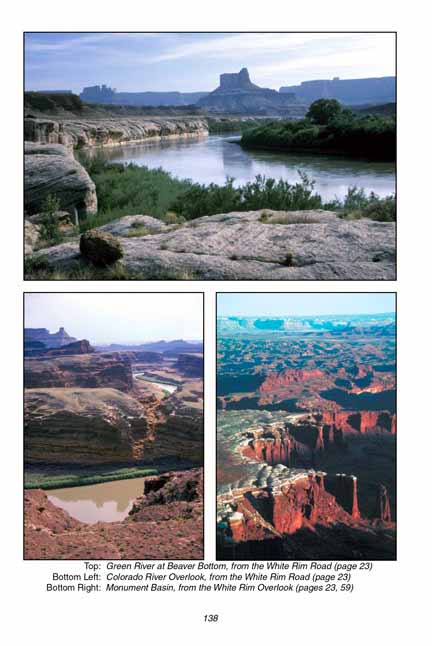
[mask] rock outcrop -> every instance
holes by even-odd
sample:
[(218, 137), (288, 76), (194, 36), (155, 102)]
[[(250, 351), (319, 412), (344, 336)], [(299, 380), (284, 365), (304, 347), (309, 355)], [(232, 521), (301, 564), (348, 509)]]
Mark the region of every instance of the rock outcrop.
[(83, 340), (73, 342), (56, 349), (48, 349), (42, 356), (49, 357), (53, 357), (73, 355), (87, 355), (94, 352), (94, 348), (93, 348), (88, 340), (83, 339)]
[(115, 388), (123, 392), (129, 392), (133, 387), (133, 381), (131, 363), (129, 359), (120, 357), (117, 353), (91, 353), (93, 354), (75, 355), (61, 357), (25, 359), (24, 380), (26, 388), (99, 388), (106, 387)]
[(133, 433), (140, 429), (141, 433), (146, 430), (145, 410), (142, 405), (130, 396), (112, 388), (50, 388), (46, 389), (26, 389), (25, 398), (24, 457), (27, 463), (70, 464), (77, 463), (81, 465), (111, 463), (129, 460), (133, 457), (132, 441)]
[(130, 516), (138, 520), (142, 509), (149, 506), (182, 501), (187, 502), (198, 501), (203, 502), (203, 468), (196, 468), (188, 470), (173, 472), (169, 472), (153, 476), (147, 476), (144, 480), (144, 487), (143, 496), (137, 499), (133, 507), (130, 512)]
[[(264, 210), (251, 212), (237, 212), (197, 218), (181, 227), (168, 227), (163, 232), (130, 238), (123, 238), (121, 242), (124, 255), (121, 262), (128, 271), (149, 279), (164, 277), (216, 280), (392, 280), (395, 276), (395, 225), (366, 219), (351, 221), (340, 219), (335, 213), (322, 211), (280, 212)], [(38, 251), (33, 257), (42, 257), (47, 266), (56, 269), (76, 268), (83, 261), (79, 252), (79, 244), (77, 240)], [(289, 218), (290, 224), (275, 224), (268, 221), (269, 214)]]
[(225, 487), (218, 496), (218, 558), (279, 558), (318, 559), (320, 554), (351, 558), (362, 558), (362, 554), (375, 554), (375, 558), (394, 558), (394, 525), (389, 521), (379, 521), (381, 528), (387, 528), (386, 536), (375, 530), (377, 524), (361, 517), (357, 497), (357, 479), (352, 475), (338, 474), (332, 488), (335, 493), (330, 493), (327, 486), (328, 475), (322, 472), (290, 469), (279, 464), (273, 467), (263, 466), (251, 477)]
[(248, 69), (242, 68), (239, 73), (221, 74), (218, 88), (198, 101), (198, 105), (204, 107), (210, 111), (219, 112), (264, 114), (276, 114), (287, 110), (297, 102), (294, 94), (281, 94), (274, 90), (265, 88), (261, 88), (250, 81)]
[(24, 226), (24, 252), (26, 256), (32, 254), (35, 248), (41, 237), (41, 227), (25, 219)]
[(179, 354), (175, 366), (178, 372), (187, 377), (203, 377), (204, 362), (202, 356), (190, 354)]
[(72, 143), (71, 139), (65, 131), (63, 123), (49, 119), (43, 119), (28, 117), (24, 119), (24, 140), (27, 142), (33, 142), (47, 144), (59, 144), (70, 147)]
[(385, 523), (391, 523), (391, 515), (390, 502), (388, 492), (386, 487), (381, 483), (378, 488), (377, 495), (377, 501), (375, 515), (378, 520)]
[(24, 345), (24, 357), (42, 357), (46, 358), (69, 355), (89, 354), (95, 351), (87, 340), (81, 340), (70, 343), (59, 348), (47, 348), (43, 343), (36, 341), (26, 341)]
[(322, 424), (326, 429), (327, 433), (327, 437), (332, 438), (337, 434), (341, 436), (376, 434), (396, 434), (396, 414), (385, 411), (345, 411), (331, 412), (327, 411), (318, 416)]
[(45, 207), (45, 203), (48, 196), (54, 196), (59, 200), (60, 208), (77, 215), (78, 220), (97, 213), (97, 199), (95, 185), (83, 167), (75, 160), (71, 151), (64, 146), (59, 144), (30, 143), (26, 142), (24, 160), (24, 203), (26, 214), (40, 213)]
[(29, 118), (25, 119), (25, 139), (29, 141), (67, 144), (75, 148), (99, 146), (114, 146), (133, 143), (138, 143), (148, 140), (158, 140), (207, 136), (209, 131), (206, 122), (201, 119), (192, 119), (174, 120), (158, 119), (151, 120), (142, 117), (124, 118), (110, 118), (94, 120), (89, 119), (61, 120), (56, 122)]

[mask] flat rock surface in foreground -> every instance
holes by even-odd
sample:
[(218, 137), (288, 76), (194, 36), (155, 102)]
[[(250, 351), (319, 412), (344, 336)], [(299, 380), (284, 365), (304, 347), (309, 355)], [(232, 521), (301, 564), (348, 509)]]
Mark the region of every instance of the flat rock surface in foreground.
[[(347, 220), (339, 218), (334, 212), (318, 211), (278, 212), (267, 210), (248, 212), (236, 212), (198, 218), (182, 226), (167, 226), (160, 232), (138, 237), (127, 237), (133, 225), (127, 228), (118, 228), (124, 253), (122, 263), (128, 271), (149, 279), (168, 278), (218, 280), (389, 280), (395, 279), (395, 224), (373, 221), (369, 219)], [(35, 256), (43, 256), (50, 267), (58, 269), (70, 268), (82, 261), (77, 240), (41, 251)], [(115, 228), (111, 225), (110, 230), (115, 235)], [(144, 216), (133, 216), (137, 221)]]

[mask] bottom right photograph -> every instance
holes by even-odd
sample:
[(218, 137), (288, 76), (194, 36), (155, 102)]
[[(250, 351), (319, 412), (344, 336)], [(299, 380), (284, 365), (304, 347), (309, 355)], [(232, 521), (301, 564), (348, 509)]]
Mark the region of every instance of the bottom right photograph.
[(217, 560), (396, 560), (396, 294), (392, 292), (374, 293), (218, 293), (217, 303)]

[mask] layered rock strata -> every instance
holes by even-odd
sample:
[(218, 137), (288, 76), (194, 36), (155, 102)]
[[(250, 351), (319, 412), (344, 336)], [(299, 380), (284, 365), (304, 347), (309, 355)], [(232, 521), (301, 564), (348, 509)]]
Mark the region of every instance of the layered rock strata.
[(48, 196), (55, 196), (59, 201), (60, 208), (73, 213), (75, 220), (82, 219), (95, 214), (97, 210), (97, 199), (95, 185), (83, 167), (74, 158), (71, 150), (59, 144), (30, 143), (26, 142), (24, 152), (24, 206), (27, 214), (34, 214), (43, 212)]
[(74, 148), (101, 146), (116, 146), (125, 144), (140, 143), (150, 140), (155, 141), (169, 139), (199, 137), (208, 136), (208, 127), (205, 121), (200, 119), (172, 120), (137, 118), (110, 118), (94, 120), (88, 119), (65, 120), (57, 122), (30, 118), (25, 119), (25, 137), (27, 141), (65, 144)]
[(180, 354), (175, 365), (176, 370), (181, 374), (187, 377), (196, 377), (203, 378), (204, 361), (202, 356), (189, 354)]
[(133, 459), (133, 435), (138, 430), (143, 435), (146, 431), (146, 417), (144, 407), (132, 397), (112, 388), (54, 388), (42, 389), (26, 389), (25, 399), (24, 456), (27, 463), (74, 464), (87, 465), (119, 462)]
[(82, 355), (59, 357), (26, 359), (24, 369), (24, 380), (26, 388), (72, 388), (76, 387), (87, 388), (110, 387), (123, 392), (129, 392), (133, 387), (133, 380), (131, 363), (129, 359), (120, 357), (115, 353), (94, 353)]

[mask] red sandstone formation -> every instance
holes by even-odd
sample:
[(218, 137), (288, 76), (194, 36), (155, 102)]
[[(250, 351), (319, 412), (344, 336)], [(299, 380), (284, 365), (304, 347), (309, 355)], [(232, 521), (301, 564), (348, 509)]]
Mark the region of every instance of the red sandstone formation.
[(312, 528), (317, 524), (329, 526), (339, 523), (354, 525), (361, 521), (357, 500), (356, 479), (352, 476), (339, 476), (339, 489), (334, 496), (325, 489), (325, 473), (305, 473), (304, 475), (290, 479), (274, 487), (251, 487), (242, 495), (234, 491), (235, 511), (228, 515), (226, 520), (229, 534), (234, 541), (263, 540), (272, 536), (292, 535), (303, 527)]
[(378, 488), (377, 495), (376, 512), (375, 514), (377, 519), (385, 523), (391, 523), (391, 515), (389, 495), (388, 496), (387, 488), (381, 483)]
[(396, 415), (383, 411), (360, 411), (356, 412), (350, 411), (346, 411), (330, 412), (326, 411), (321, 414), (321, 421), (322, 425), (328, 428), (333, 435), (335, 431), (339, 431), (343, 436), (358, 433), (364, 435), (372, 433), (385, 432), (395, 434), (396, 430)]
[(203, 513), (202, 468), (185, 472), (173, 472), (159, 476), (168, 478), (169, 490), (163, 499), (147, 502), (145, 496), (137, 500), (128, 517), (120, 522), (100, 522), (90, 525), (73, 519), (66, 512), (52, 504), (42, 490), (27, 490), (24, 497), (25, 507), (24, 549), (26, 559), (171, 559), (203, 559)]
[(348, 511), (353, 519), (357, 519), (360, 518), (360, 514), (358, 505), (357, 486), (357, 479), (354, 475), (349, 476), (342, 474), (337, 474), (336, 479), (336, 491), (335, 498), (344, 509)]
[(288, 369), (279, 373), (271, 373), (267, 375), (265, 380), (259, 388), (260, 392), (272, 392), (280, 390), (292, 385), (302, 384), (306, 381), (311, 381), (325, 377), (325, 373), (320, 370)]

